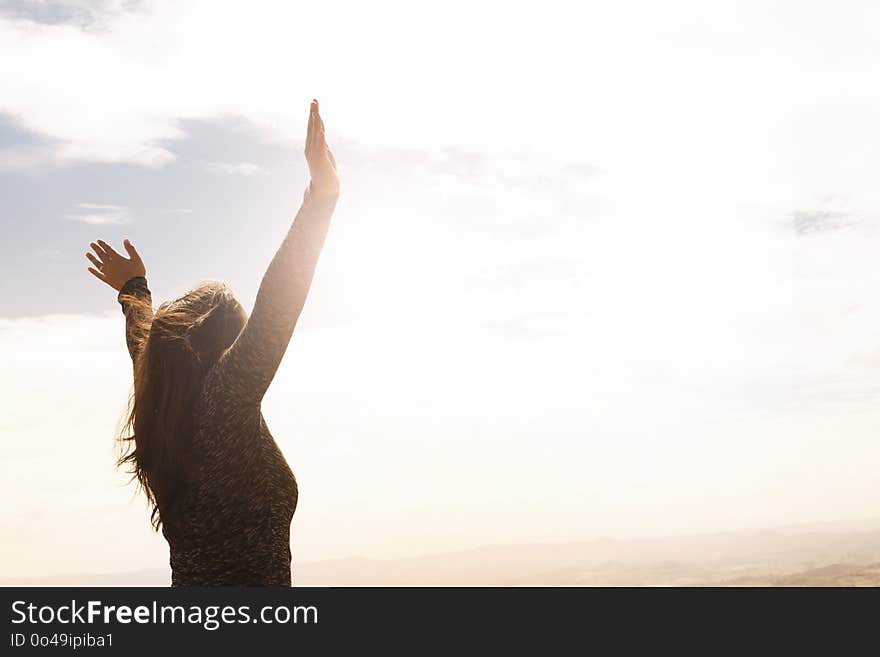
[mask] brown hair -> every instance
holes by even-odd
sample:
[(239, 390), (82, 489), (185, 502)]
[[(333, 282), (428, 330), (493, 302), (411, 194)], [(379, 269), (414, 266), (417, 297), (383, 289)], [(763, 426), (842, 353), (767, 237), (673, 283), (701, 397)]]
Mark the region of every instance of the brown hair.
[(118, 466), (125, 466), (144, 492), (152, 508), (151, 522), (156, 530), (177, 516), (179, 501), (191, 478), (192, 462), (191, 441), (194, 428), (194, 408), (207, 372), (237, 337), (246, 320), (245, 311), (223, 283), (206, 282), (174, 301), (162, 304), (153, 315), (145, 300), (129, 296), (122, 297), (125, 303), (140, 307), (131, 316), (152, 319), (129, 327), (129, 336), (139, 344), (134, 366), (134, 386), (127, 415), (119, 436), (120, 452)]

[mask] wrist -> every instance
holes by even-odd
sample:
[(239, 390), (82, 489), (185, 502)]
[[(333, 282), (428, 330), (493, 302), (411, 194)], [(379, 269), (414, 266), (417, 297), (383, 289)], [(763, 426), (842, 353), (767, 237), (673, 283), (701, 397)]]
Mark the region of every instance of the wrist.
[(304, 203), (309, 204), (335, 204), (339, 195), (339, 191), (338, 187), (334, 188), (320, 187), (310, 184), (307, 188), (304, 195)]
[(145, 275), (136, 275), (129, 278), (126, 282), (122, 284), (118, 291), (117, 297), (133, 295), (139, 291), (148, 291), (148, 288), (146, 279)]
[(324, 198), (336, 199), (339, 195), (339, 188), (327, 188), (317, 187), (310, 185), (307, 190), (307, 195), (311, 198), (321, 199)]

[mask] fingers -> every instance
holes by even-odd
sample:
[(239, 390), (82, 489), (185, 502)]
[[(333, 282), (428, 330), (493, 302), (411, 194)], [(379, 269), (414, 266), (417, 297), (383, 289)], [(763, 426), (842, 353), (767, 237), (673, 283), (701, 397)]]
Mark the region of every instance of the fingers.
[(313, 152), (314, 139), (316, 130), (316, 125), (315, 117), (316, 115), (317, 101), (313, 100), (310, 106), (309, 116), (305, 146), (305, 151), (307, 155)]
[(112, 259), (121, 257), (119, 253), (114, 250), (110, 245), (103, 240), (97, 240), (97, 242), (91, 242), (90, 246), (98, 257), (101, 264), (106, 264), (112, 260)]
[(104, 264), (90, 252), (86, 252), (86, 256), (95, 266), (99, 270), (103, 268)]
[(98, 244), (94, 242), (90, 242), (90, 246), (94, 251), (100, 260), (105, 262), (109, 260), (109, 254)]
[(142, 263), (141, 257), (137, 251), (132, 243), (128, 239), (124, 239), (123, 245), (131, 260), (138, 263)]
[(98, 243), (111, 259), (116, 257), (120, 257), (120, 254), (113, 249), (109, 244), (102, 240), (98, 240)]
[(92, 267), (88, 267), (87, 270), (100, 280), (106, 283), (107, 281), (103, 274), (99, 271)]
[(305, 149), (307, 153), (319, 152), (324, 148), (326, 148), (325, 131), (324, 123), (320, 115), (318, 99), (313, 99), (310, 106), (309, 122), (308, 126)]
[(314, 103), (316, 122), (316, 127), (315, 144), (318, 149), (327, 149), (324, 123), (319, 110), (317, 99)]

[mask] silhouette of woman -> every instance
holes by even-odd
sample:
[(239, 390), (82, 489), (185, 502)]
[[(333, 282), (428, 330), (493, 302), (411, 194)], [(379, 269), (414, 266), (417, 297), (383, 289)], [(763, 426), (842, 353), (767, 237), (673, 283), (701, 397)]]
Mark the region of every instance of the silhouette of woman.
[(122, 451), (118, 464), (127, 466), (152, 505), (151, 524), (162, 531), (169, 544), (173, 586), (244, 585), (291, 585), (290, 526), (298, 495), (296, 480), (261, 415), (261, 401), (282, 359), (307, 295), (340, 189), (335, 163), (327, 144), (317, 101), (311, 103), (305, 150), (311, 180), (296, 218), (264, 275), (250, 318), (225, 284), (207, 282), (153, 312), (144, 263), (133, 245), (125, 239), (126, 258), (101, 240), (90, 244), (94, 252), (85, 254), (94, 266), (87, 270), (116, 290), (126, 319), (126, 340), (134, 365), (134, 386), (128, 417), (120, 439)]

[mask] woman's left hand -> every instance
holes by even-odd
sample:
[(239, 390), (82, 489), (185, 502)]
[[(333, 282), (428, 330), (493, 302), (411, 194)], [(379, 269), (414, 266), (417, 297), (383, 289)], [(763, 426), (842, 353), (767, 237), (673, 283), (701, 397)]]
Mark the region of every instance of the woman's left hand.
[(118, 291), (132, 278), (146, 276), (146, 271), (144, 263), (133, 245), (127, 238), (124, 242), (124, 247), (129, 256), (128, 258), (115, 251), (109, 244), (102, 240), (90, 243), (90, 246), (96, 255), (87, 251), (86, 256), (95, 267), (88, 267), (89, 272)]

